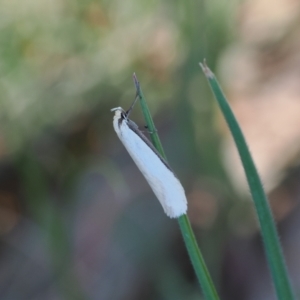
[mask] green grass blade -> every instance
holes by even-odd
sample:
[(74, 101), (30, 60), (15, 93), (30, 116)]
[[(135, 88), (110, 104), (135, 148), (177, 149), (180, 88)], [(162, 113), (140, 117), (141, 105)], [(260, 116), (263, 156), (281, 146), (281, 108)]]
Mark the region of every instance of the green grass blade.
[(141, 106), (144, 117), (148, 130), (150, 133), (150, 137), (152, 142), (155, 147), (166, 161), (167, 161), (166, 155), (165, 154), (156, 129), (152, 118), (146, 101), (144, 95), (142, 91), (139, 83), (135, 74), (133, 74), (133, 77), (137, 93), (137, 96), (139, 96)]
[(285, 300), (295, 299), (294, 298), (286, 267), (284, 260), (280, 243), (275, 224), (262, 184), (255, 166), (246, 143), (245, 139), (237, 121), (214, 75), (204, 61), (204, 63), (200, 65), (204, 73), (207, 78), (211, 88), (225, 118), (235, 142), (244, 168), (258, 217), (260, 225), (266, 254), (278, 299)]
[(182, 215), (177, 219), (179, 224), (184, 241), (190, 258), (197, 277), (203, 291), (203, 293), (206, 299), (213, 299), (217, 300), (219, 298), (206, 265), (201, 252), (199, 248), (188, 217), (187, 215)]
[[(182, 215), (177, 219), (179, 224), (184, 241), (197, 277), (200, 284), (202, 288), (204, 296), (208, 300), (218, 300), (219, 298), (216, 291), (200, 250), (197, 244), (195, 236), (191, 227), (189, 219), (187, 215)], [(152, 118), (146, 102), (146, 100), (142, 91), (139, 83), (135, 74), (134, 73), (133, 77), (137, 92), (137, 94), (139, 97), (142, 110), (148, 129), (150, 133), (151, 140), (156, 149), (158, 150), (164, 159), (167, 159), (165, 154)]]

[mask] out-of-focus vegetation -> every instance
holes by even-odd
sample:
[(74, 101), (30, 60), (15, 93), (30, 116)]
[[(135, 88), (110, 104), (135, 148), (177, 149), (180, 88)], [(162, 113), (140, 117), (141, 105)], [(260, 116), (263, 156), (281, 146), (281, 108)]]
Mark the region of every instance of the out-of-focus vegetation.
[[(134, 98), (134, 89), (131, 77), (135, 71), (142, 85), (169, 161), (186, 189), (189, 200), (189, 213), (199, 239), (200, 246), (223, 299), (259, 299), (264, 292), (272, 294), (268, 273), (258, 271), (266, 268), (257, 238), (251, 203), (240, 201), (229, 183), (221, 162), (223, 129), (198, 62), (206, 58), (213, 70), (220, 70), (230, 98), (238, 94), (233, 84), (243, 76), (224, 76), (224, 67), (229, 60), (231, 45), (238, 45), (243, 40), (239, 31), (243, 9), (247, 12), (247, 6), (233, 1), (136, 1), (2, 0), (0, 4), (0, 215), (1, 250), (0, 255), (0, 299), (198, 299), (201, 293), (188, 259), (176, 223), (165, 216), (153, 194), (113, 132), (110, 108), (120, 106), (127, 108)], [(287, 220), (291, 208), (296, 207), (294, 199), (297, 189), (294, 172), (274, 196), (274, 210), (280, 214), (279, 220)], [(131, 117), (143, 128), (142, 117), (138, 105)], [(295, 256), (287, 264), (297, 266)], [(258, 273), (263, 277), (260, 282), (254, 281)], [(247, 45), (252, 49), (256, 43), (250, 40)], [(298, 275), (296, 266), (292, 271), (294, 276)], [(286, 35), (286, 39), (295, 40), (293, 36)], [(250, 81), (249, 89), (257, 86)], [(292, 231), (286, 229), (285, 236)]]

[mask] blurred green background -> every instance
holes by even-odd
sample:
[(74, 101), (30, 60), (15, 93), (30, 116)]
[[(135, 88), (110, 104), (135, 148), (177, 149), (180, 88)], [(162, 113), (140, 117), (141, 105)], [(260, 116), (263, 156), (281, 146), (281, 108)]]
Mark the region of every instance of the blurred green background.
[[(275, 299), (264, 257), (251, 202), (247, 201), (247, 188), (241, 193), (228, 173), (238, 174), (237, 167), (225, 154), (233, 150), (225, 145), (232, 143), (198, 63), (206, 58), (208, 64), (219, 76), (233, 106), (246, 94), (257, 98), (258, 90), (274, 79), (273, 75), (288, 69), (284, 78), (292, 74), (286, 61), (297, 41), (299, 9), (289, 9), (284, 18), (279, 14), (288, 3), (284, 0), (270, 8), (267, 1), (200, 1), (74, 0), (0, 0), (0, 273), (0, 298), (4, 300), (47, 299), (132, 299), (202, 299), (201, 292), (189, 261), (175, 220), (167, 218), (152, 192), (113, 131), (111, 108), (122, 106), (125, 110), (132, 103), (135, 93), (131, 75), (136, 72), (146, 97), (169, 161), (185, 188), (189, 202), (189, 214), (206, 261), (222, 299)], [(299, 259), (296, 254), (300, 246), (297, 238), (298, 160), (298, 128), (290, 144), (279, 139), (279, 145), (295, 145), (295, 152), (274, 152), (289, 159), (277, 168), (285, 172), (270, 190), (272, 205), (278, 221), (294, 284), (297, 288)], [(131, 117), (143, 130), (144, 122), (138, 104)], [(251, 115), (251, 110), (242, 109), (241, 123)], [(266, 112), (274, 105), (270, 103), (255, 111)], [(261, 19), (270, 25), (267, 29), (259, 27)], [(250, 124), (259, 124), (256, 113)], [(263, 124), (257, 131), (268, 129)], [(281, 90), (289, 90), (283, 82)], [(292, 65), (299, 63), (296, 55)]]

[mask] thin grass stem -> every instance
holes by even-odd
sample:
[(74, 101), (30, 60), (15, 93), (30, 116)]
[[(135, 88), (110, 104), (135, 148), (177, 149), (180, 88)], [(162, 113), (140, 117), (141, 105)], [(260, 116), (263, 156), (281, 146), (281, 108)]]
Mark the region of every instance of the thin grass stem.
[(265, 251), (278, 299), (283, 300), (290, 300), (294, 298), (282, 251), (274, 220), (260, 179), (244, 137), (239, 125), (229, 105), (215, 76), (205, 63), (201, 64), (200, 65), (204, 73), (207, 78), (213, 93), (219, 105), (233, 137), (241, 159), (246, 175), (248, 183), (255, 206), (261, 229)]
[[(204, 295), (207, 300), (218, 300), (219, 298), (213, 283), (198, 245), (189, 220), (188, 216), (186, 214), (181, 216), (177, 219), (179, 224), (180, 229), (189, 255), (197, 277), (202, 289)], [(147, 127), (150, 133), (151, 140), (155, 148), (157, 149), (164, 159), (168, 160), (167, 159), (165, 154), (156, 129), (145, 98), (137, 78), (134, 73), (133, 77), (137, 92), (137, 96), (139, 96), (141, 106), (145, 121), (146, 121)]]

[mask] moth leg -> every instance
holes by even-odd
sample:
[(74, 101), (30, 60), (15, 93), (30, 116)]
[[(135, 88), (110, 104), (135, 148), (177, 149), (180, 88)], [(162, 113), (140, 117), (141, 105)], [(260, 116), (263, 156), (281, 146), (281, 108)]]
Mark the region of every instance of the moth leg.
[(150, 131), (148, 125), (145, 125), (144, 128), (149, 130), (146, 131), (150, 134), (153, 134), (158, 132), (156, 128), (155, 127), (154, 131)]

